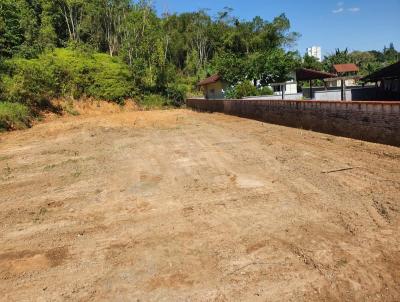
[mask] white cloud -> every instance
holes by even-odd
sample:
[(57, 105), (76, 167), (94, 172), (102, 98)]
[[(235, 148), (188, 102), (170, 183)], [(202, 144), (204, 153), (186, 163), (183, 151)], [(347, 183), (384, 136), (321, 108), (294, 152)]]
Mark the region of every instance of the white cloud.
[(341, 13), (344, 12), (344, 8), (341, 7), (335, 10), (332, 10), (332, 13), (335, 14)]
[(341, 2), (337, 2), (337, 8), (333, 10), (332, 11), (333, 14), (338, 14), (343, 13), (347, 11), (352, 13), (356, 13), (360, 11), (361, 9), (358, 7), (354, 7), (346, 8), (345, 6), (345, 2), (343, 1), (339, 1)]

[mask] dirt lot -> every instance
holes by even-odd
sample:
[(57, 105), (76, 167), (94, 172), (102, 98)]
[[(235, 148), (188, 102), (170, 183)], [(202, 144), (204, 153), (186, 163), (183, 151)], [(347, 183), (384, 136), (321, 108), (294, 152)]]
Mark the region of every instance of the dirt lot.
[[(133, 112), (85, 117), (62, 118), (38, 125), (29, 130), (0, 135), (0, 301), (342, 301), (400, 301), (400, 149), (396, 148), (272, 125), (230, 116), (177, 110), (154, 112)], [(346, 168), (354, 169), (333, 172), (329, 171)]]

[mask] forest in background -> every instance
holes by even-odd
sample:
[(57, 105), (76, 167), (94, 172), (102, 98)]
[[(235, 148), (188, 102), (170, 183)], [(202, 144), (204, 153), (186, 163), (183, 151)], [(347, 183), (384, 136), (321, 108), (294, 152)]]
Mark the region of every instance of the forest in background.
[[(126, 0), (0, 0), (0, 129), (15, 128), (17, 121), (22, 125), (28, 124), (27, 115), (39, 115), (42, 110), (52, 110), (50, 100), (57, 98), (74, 99), (91, 98), (116, 102), (122, 104), (127, 98), (136, 99), (143, 107), (181, 106), (188, 94), (196, 94), (196, 83), (208, 75), (218, 73), (233, 86), (230, 95), (235, 96), (249, 94), (269, 94), (268, 83), (287, 81), (291, 71), (299, 67), (330, 71), (333, 64), (353, 62), (360, 66), (362, 74), (367, 74), (399, 60), (399, 54), (392, 43), (381, 51), (357, 51), (339, 50), (324, 58), (322, 64), (312, 57), (304, 56), (293, 49), (300, 34), (292, 31), (289, 20), (283, 13), (270, 21), (257, 16), (252, 20), (242, 20), (235, 17), (231, 8), (225, 8), (215, 16), (210, 16), (206, 10), (179, 14), (157, 13), (149, 0), (134, 1)], [(250, 85), (257, 79), (261, 87)]]

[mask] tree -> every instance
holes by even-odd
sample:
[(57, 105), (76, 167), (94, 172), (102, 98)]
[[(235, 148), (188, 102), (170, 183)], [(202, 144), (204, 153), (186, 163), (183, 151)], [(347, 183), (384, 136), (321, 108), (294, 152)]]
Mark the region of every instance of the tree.
[(4, 1), (0, 3), (0, 56), (6, 57), (10, 57), (17, 52), (20, 46), (24, 40), (24, 34), (19, 21), (18, 8), (15, 2), (11, 1)]
[(81, 27), (82, 23), (85, 13), (85, 9), (87, 5), (86, 0), (57, 0), (57, 3), (59, 6), (67, 28), (69, 36), (70, 41), (79, 42), (81, 37)]
[(124, 34), (126, 22), (127, 15), (130, 7), (130, 0), (100, 0), (100, 8), (102, 12), (99, 16), (100, 16), (100, 21), (105, 34), (105, 40), (107, 44), (110, 56), (113, 56), (114, 54), (118, 54), (120, 47)]
[(290, 79), (291, 75), (296, 68), (300, 66), (301, 62), (300, 56), (295, 52), (289, 52), (285, 53), (282, 49), (276, 49), (267, 51), (253, 55), (249, 60), (250, 71), (248, 77), (255, 80), (258, 80), (263, 87), (269, 84), (276, 83), (284, 82)]
[(383, 52), (384, 60), (391, 63), (394, 63), (400, 60), (400, 58), (399, 54), (396, 50), (393, 43), (390, 43), (389, 48), (385, 48), (387, 47), (385, 45)]
[[(208, 72), (218, 72), (231, 84), (258, 79), (265, 83), (286, 78), (293, 63), (297, 60), (295, 55), (284, 51), (285, 47), (293, 44), (299, 35), (290, 31), (290, 23), (286, 15), (280, 15), (270, 22), (259, 17), (249, 20), (241, 20), (234, 16), (231, 8), (225, 8), (215, 17), (211, 17), (206, 10), (180, 14), (165, 14), (158, 16), (150, 0), (0, 0), (0, 60), (21, 57), (32, 60), (40, 59), (44, 53), (54, 58), (54, 65), (69, 54), (86, 53), (96, 57), (98, 51), (124, 63), (130, 72), (129, 81), (140, 87), (141, 93), (161, 93), (165, 95), (179, 95)], [(88, 58), (79, 55), (75, 58), (69, 58), (79, 70), (78, 75), (89, 73), (88, 64), (79, 64)], [(12, 74), (11, 68), (21, 69), (23, 65), (13, 64), (4, 64), (5, 68), (0, 72)], [(90, 77), (77, 77), (84, 85), (93, 80), (93, 71)], [(273, 60), (282, 60), (282, 66)], [(69, 50), (62, 53), (59, 48)], [(34, 66), (40, 70), (40, 63)], [(77, 92), (81, 91), (76, 83)], [(23, 74), (29, 77), (29, 71)], [(53, 89), (47, 86), (43, 89)]]
[(322, 71), (324, 67), (322, 63), (316, 58), (307, 54), (306, 54), (303, 59), (302, 67), (308, 69), (316, 70), (318, 71)]
[(333, 66), (333, 65), (351, 63), (351, 58), (350, 58), (348, 49), (346, 48), (345, 50), (341, 51), (340, 49), (336, 49), (334, 53), (324, 57), (324, 61), (323, 62), (325, 71), (330, 72), (332, 72)]
[(56, 31), (55, 25), (56, 21), (59, 17), (59, 9), (55, 6), (53, 1), (45, 0), (40, 1), (41, 7), (41, 12), (39, 16), (40, 22), (38, 37), (38, 43), (40, 50), (48, 49), (53, 48), (58, 44), (58, 37)]
[(190, 24), (188, 29), (190, 37), (189, 39), (190, 43), (190, 48), (196, 53), (197, 57), (196, 71), (198, 71), (202, 68), (204, 68), (209, 59), (211, 52), (211, 43), (208, 33), (211, 23), (211, 19), (206, 15), (204, 11), (200, 11), (193, 15), (194, 19)]
[(384, 67), (379, 63), (373, 53), (369, 52), (357, 51), (355, 51), (349, 54), (349, 56), (350, 62), (355, 63), (360, 69), (360, 74), (365, 76), (377, 70), (382, 67)]
[(248, 74), (248, 68), (246, 60), (234, 54), (230, 53), (224, 53), (215, 57), (212, 63), (214, 72), (218, 74), (227, 82), (232, 85), (234, 85), (241, 81), (245, 80)]

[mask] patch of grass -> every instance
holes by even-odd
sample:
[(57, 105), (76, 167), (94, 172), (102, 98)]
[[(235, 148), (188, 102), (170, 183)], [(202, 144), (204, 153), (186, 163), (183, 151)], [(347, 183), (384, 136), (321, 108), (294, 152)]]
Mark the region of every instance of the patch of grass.
[(336, 263), (336, 267), (342, 267), (348, 264), (348, 263), (347, 259), (341, 259)]
[(44, 171), (46, 171), (54, 169), (57, 165), (56, 164), (53, 164), (45, 166)]
[(31, 116), (30, 111), (27, 106), (19, 103), (3, 102), (0, 101), (0, 131), (12, 130), (23, 129), (30, 127)]
[(2, 176), (1, 179), (6, 181), (13, 178), (13, 177), (12, 173), (14, 169), (11, 168), (7, 162), (6, 166), (3, 171), (5, 172), (0, 176)]
[[(43, 155), (56, 155), (63, 154), (77, 157), (78, 155), (79, 157), (79, 151), (70, 150), (66, 149), (62, 149), (60, 150), (46, 150), (41, 152), (40, 154)], [(1, 160), (1, 156), (0, 158)]]
[(74, 178), (79, 178), (81, 176), (82, 172), (76, 167), (74, 173), (73, 171), (72, 175)]
[(76, 163), (80, 160), (76, 159), (69, 159), (67, 160), (66, 160), (60, 163), (55, 164), (51, 164), (44, 167), (44, 171), (48, 171), (58, 167), (61, 167), (67, 165), (71, 163)]
[(73, 108), (69, 107), (67, 107), (63, 110), (66, 110), (64, 111), (70, 115), (74, 116), (78, 116), (81, 114), (78, 111)]
[[(91, 156), (90, 157), (84, 158), (80, 158), (68, 159), (56, 164), (51, 164), (44, 167), (44, 171), (49, 171), (55, 169), (55, 168), (64, 167), (68, 165), (74, 164), (78, 164), (80, 162), (84, 162), (88, 161), (95, 160), (95, 157)], [(76, 152), (75, 155), (76, 156), (80, 153)]]
[(48, 212), (49, 211), (45, 208), (41, 207), (37, 213), (35, 213), (35, 216), (33, 218), (33, 222), (36, 223), (40, 223), (44, 218), (44, 217)]
[(169, 106), (169, 102), (168, 99), (167, 99), (161, 95), (153, 94), (149, 94), (151, 95), (145, 95), (140, 102), (140, 106), (144, 109), (146, 110), (159, 109)]
[(63, 110), (68, 114), (73, 116), (77, 116), (81, 114), (75, 109), (73, 105), (73, 101), (71, 100), (70, 100), (63, 106)]
[(5, 169), (4, 169), (7, 174), (11, 174), (12, 170), (9, 166), (8, 164), (7, 164)]

